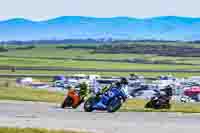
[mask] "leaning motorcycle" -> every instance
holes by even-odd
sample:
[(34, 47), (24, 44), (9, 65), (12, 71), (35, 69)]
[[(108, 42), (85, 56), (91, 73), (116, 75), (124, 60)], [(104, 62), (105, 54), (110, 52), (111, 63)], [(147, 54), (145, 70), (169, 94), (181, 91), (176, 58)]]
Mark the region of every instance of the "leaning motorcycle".
[(171, 97), (163, 95), (158, 95), (153, 97), (152, 97), (148, 103), (147, 101), (147, 105), (146, 103), (145, 108), (161, 109), (170, 109), (171, 107), (170, 101)]
[(84, 110), (87, 112), (91, 112), (95, 110), (98, 110), (111, 112), (115, 112), (120, 109), (120, 108), (122, 105), (122, 103), (126, 101), (127, 97), (124, 91), (122, 90), (124, 89), (120, 89), (113, 87), (114, 88), (110, 88), (108, 91), (101, 95), (96, 95), (92, 96), (85, 102), (84, 106)]
[(76, 108), (82, 103), (84, 102), (84, 98), (81, 98), (79, 91), (74, 89), (70, 89), (67, 94), (65, 98), (64, 99), (64, 100), (61, 105), (61, 108), (69, 107)]

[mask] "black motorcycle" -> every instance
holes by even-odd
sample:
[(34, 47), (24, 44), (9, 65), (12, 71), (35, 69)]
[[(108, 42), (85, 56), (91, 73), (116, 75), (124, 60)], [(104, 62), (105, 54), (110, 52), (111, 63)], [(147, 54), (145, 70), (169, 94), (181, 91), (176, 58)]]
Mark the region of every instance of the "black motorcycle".
[(148, 103), (147, 101), (147, 105), (146, 103), (145, 108), (161, 109), (170, 109), (171, 107), (170, 101), (171, 97), (164, 95), (157, 95), (153, 97), (152, 97)]
[[(158, 92), (156, 96), (152, 97), (149, 102), (145, 105), (145, 108), (162, 109), (170, 109), (171, 107), (170, 101), (173, 94), (172, 88), (173, 89), (171, 85), (169, 85), (167, 86), (163, 89), (162, 89)], [(161, 94), (161, 92), (164, 92), (164, 94)]]

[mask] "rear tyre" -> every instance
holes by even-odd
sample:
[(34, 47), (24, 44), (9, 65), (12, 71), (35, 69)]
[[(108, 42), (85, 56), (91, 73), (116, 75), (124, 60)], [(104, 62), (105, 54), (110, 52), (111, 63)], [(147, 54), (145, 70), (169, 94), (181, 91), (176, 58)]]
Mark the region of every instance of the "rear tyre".
[(61, 108), (70, 107), (71, 107), (71, 106), (73, 102), (72, 98), (68, 96), (64, 99), (64, 100), (62, 104), (61, 103)]
[(112, 113), (113, 112), (117, 112), (115, 111), (119, 110), (122, 105), (122, 102), (120, 98), (115, 97), (115, 98), (112, 99), (108, 105), (107, 110), (108, 112)]

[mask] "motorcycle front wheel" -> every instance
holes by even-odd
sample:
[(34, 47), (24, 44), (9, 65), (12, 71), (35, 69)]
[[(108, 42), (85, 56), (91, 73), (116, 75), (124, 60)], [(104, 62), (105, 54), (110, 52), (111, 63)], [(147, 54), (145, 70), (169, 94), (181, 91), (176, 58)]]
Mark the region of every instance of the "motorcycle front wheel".
[(112, 99), (108, 105), (107, 110), (108, 112), (112, 113), (113, 112), (117, 112), (115, 111), (119, 110), (122, 105), (122, 102), (120, 98), (116, 97)]
[(150, 101), (146, 103), (145, 108), (153, 108), (152, 103), (152, 101)]
[(71, 107), (71, 106), (73, 102), (72, 98), (68, 96), (64, 99), (64, 100), (62, 104), (61, 103), (61, 108), (70, 107)]

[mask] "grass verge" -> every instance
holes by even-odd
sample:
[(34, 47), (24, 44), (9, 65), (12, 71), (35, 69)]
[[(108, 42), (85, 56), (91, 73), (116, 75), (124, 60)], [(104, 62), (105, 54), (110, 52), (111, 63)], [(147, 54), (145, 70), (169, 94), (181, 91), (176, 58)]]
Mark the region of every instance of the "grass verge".
[(10, 83), (8, 87), (5, 87), (3, 83), (1, 83), (0, 88), (0, 100), (13, 100), (26, 101), (30, 101), (47, 102), (53, 102), (57, 103), (62, 101), (64, 97), (64, 94), (59, 92), (52, 92), (44, 90), (39, 90), (37, 89), (35, 90), (31, 88), (17, 87), (11, 84)]
[(198, 103), (183, 103), (171, 102), (171, 109), (157, 109), (159, 110), (151, 109), (145, 109), (144, 107), (147, 102), (146, 100), (138, 99), (131, 99), (133, 100), (128, 100), (121, 109), (120, 111), (125, 112), (174, 112), (191, 113), (200, 113), (200, 104)]
[(3, 127), (1, 128), (0, 129), (0, 133), (84, 133), (82, 132), (69, 131), (59, 130), (51, 130), (43, 129), (29, 128), (11, 128)]

